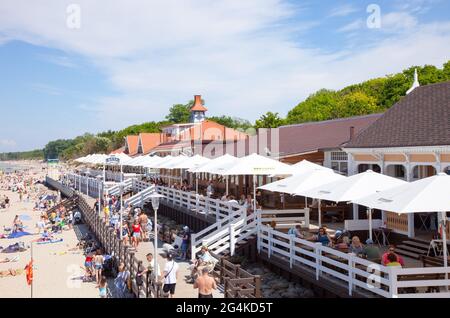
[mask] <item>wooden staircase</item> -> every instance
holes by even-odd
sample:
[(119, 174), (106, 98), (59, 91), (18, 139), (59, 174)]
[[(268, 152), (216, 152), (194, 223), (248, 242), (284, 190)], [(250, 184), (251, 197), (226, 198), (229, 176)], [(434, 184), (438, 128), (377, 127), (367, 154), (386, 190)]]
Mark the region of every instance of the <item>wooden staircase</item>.
[(412, 238), (411, 238), (405, 241), (404, 241), (399, 245), (397, 245), (395, 250), (397, 254), (415, 259), (420, 260), (422, 256), (426, 256), (428, 253), (428, 249), (431, 241), (427, 241), (422, 239)]
[(74, 209), (77, 205), (77, 199), (75, 196), (70, 198), (65, 199), (56, 205), (46, 211), (47, 215), (49, 215), (53, 212), (59, 210), (63, 205), (67, 211), (70, 211)]

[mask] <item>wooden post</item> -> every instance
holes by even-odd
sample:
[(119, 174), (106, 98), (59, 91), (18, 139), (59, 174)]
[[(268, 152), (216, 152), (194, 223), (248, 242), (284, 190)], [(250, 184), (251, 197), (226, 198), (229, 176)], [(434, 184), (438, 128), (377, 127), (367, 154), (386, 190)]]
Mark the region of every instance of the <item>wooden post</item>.
[(262, 297), (261, 292), (261, 279), (260, 275), (256, 275), (254, 278), (255, 294), (254, 293), (255, 298), (260, 298)]

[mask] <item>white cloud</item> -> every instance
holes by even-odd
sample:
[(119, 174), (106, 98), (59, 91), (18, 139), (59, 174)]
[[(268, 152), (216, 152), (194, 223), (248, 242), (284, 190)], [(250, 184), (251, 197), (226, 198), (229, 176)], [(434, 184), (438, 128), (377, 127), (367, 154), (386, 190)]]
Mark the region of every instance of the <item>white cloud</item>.
[(32, 83), (31, 86), (35, 91), (49, 95), (55, 95), (53, 96), (62, 95), (62, 91), (58, 88), (44, 83)]
[[(292, 24), (284, 25), (284, 19), (293, 16), (292, 7), (279, 0), (174, 1), (78, 1), (81, 6), (81, 30), (71, 30), (66, 27), (64, 13), (68, 1), (33, 2), (16, 0), (0, 2), (0, 32), (11, 38), (59, 49), (85, 57), (103, 72), (117, 93), (112, 96), (106, 96), (90, 103), (78, 106), (78, 110), (97, 117), (95, 129), (117, 129), (133, 123), (162, 119), (171, 104), (187, 102), (195, 94), (202, 94), (211, 115), (227, 114), (253, 120), (267, 111), (276, 111), (283, 115), (306, 96), (323, 87), (337, 89), (349, 84), (399, 71), (409, 66), (428, 63), (439, 65), (450, 58), (450, 29), (447, 24), (414, 25), (414, 20), (405, 20), (398, 27), (414, 27), (414, 32), (403, 34), (388, 33), (384, 41), (376, 41), (368, 36), (364, 47), (328, 54), (320, 50), (303, 47), (292, 33)], [(361, 18), (341, 28), (340, 32), (350, 32), (365, 26)], [(397, 20), (393, 15), (387, 15), (387, 23), (394, 27)], [(298, 29), (307, 28), (299, 22)]]
[(329, 14), (329, 17), (342, 17), (347, 16), (353, 13), (358, 11), (359, 9), (352, 5), (348, 4), (344, 5), (333, 8)]
[(11, 139), (0, 139), (0, 147), (11, 148), (12, 148), (17, 146), (17, 142)]
[(349, 32), (359, 30), (364, 27), (364, 22), (362, 19), (358, 19), (354, 21), (345, 25), (342, 27), (337, 29), (337, 32)]
[(381, 19), (381, 28), (388, 31), (393, 32), (400, 32), (409, 30), (415, 28), (418, 24), (417, 18), (407, 12), (391, 12), (387, 14), (382, 14)]

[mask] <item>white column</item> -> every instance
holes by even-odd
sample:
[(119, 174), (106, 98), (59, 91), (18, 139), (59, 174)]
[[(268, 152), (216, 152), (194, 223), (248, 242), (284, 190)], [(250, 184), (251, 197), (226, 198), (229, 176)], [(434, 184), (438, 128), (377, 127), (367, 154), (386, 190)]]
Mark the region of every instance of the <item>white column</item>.
[[(414, 213), (410, 213), (407, 215), (408, 219), (408, 236), (409, 238), (413, 238), (415, 236), (414, 229)], [(408, 182), (411, 182), (412, 176), (412, 171), (410, 162), (408, 161), (406, 165), (406, 177)]]

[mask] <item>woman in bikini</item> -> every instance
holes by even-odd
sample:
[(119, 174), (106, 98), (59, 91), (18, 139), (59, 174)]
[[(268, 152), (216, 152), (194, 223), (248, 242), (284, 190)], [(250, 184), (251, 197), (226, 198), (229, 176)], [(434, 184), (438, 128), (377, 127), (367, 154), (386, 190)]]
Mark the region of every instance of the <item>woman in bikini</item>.
[(104, 258), (100, 249), (99, 248), (96, 252), (96, 254), (93, 259), (94, 265), (94, 272), (97, 284), (99, 284), (102, 276), (102, 272), (104, 260)]
[(137, 249), (141, 235), (141, 227), (138, 220), (135, 220), (134, 224), (132, 226), (132, 231), (133, 235), (132, 240), (132, 245), (136, 250), (137, 252)]

